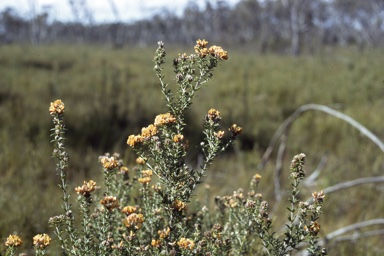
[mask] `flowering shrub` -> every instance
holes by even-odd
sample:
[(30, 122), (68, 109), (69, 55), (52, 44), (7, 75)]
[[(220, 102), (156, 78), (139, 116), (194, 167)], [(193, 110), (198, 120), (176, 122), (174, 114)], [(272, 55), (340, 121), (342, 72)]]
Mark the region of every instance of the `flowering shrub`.
[[(305, 174), (304, 168), (305, 154), (300, 154), (294, 157), (291, 164), (291, 176), (292, 191), (289, 201), (287, 227), (282, 239), (272, 230), (272, 220), (268, 212), (268, 204), (257, 190), (261, 177), (258, 173), (253, 176), (248, 193), (241, 189), (235, 191), (232, 196), (215, 197), (216, 207), (213, 212), (206, 206), (190, 209), (189, 204), (193, 199), (195, 189), (203, 180), (205, 174), (213, 160), (230, 146), (242, 132), (242, 128), (235, 124), (226, 129), (221, 128), (221, 113), (215, 109), (209, 109), (202, 122), (204, 138), (200, 144), (203, 162), (197, 170), (187, 165), (186, 160), (189, 148), (189, 143), (184, 131), (187, 125), (185, 121), (185, 112), (191, 105), (196, 92), (210, 79), (219, 62), (228, 59), (228, 54), (219, 46), (208, 47), (207, 40), (198, 40), (193, 54), (180, 54), (173, 62), (178, 91), (174, 92), (165, 84), (162, 66), (166, 55), (163, 43), (159, 42), (154, 58), (156, 74), (169, 112), (157, 115), (153, 123), (143, 128), (139, 134), (128, 136), (127, 143), (137, 155), (136, 166), (126, 167), (118, 154), (101, 156), (99, 159), (104, 177), (104, 184), (98, 186), (95, 181), (90, 180), (75, 188), (81, 214), (78, 218), (80, 225), (75, 225), (75, 217), (69, 200), (70, 196), (66, 174), (69, 158), (64, 145), (65, 126), (64, 121), (65, 105), (60, 99), (52, 102), (49, 109), (54, 125), (52, 132), (54, 146), (53, 155), (57, 160), (57, 168), (60, 178), (60, 185), (63, 195), (63, 215), (52, 217), (49, 221), (53, 228), (63, 255), (234, 255), (243, 255), (264, 252), (270, 255), (288, 255), (304, 246), (311, 255), (325, 255), (325, 250), (316, 245), (316, 241), (320, 226), (318, 222), (324, 197), (323, 192), (313, 192), (313, 203), (298, 201), (298, 187)], [(38, 234), (33, 239), (36, 255), (44, 255), (51, 239), (47, 234)], [(6, 240), (7, 255), (14, 255), (16, 248), (23, 242), (18, 235), (10, 235)], [(98, 190), (102, 191), (101, 198)]]

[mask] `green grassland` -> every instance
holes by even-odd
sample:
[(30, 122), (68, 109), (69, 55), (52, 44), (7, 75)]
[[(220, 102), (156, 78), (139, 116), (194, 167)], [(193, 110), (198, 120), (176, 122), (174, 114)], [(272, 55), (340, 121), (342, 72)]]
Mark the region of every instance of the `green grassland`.
[[(101, 180), (100, 166), (97, 162), (98, 156), (106, 152), (120, 152), (128, 165), (133, 164), (135, 157), (125, 144), (128, 135), (138, 133), (142, 127), (152, 123), (155, 116), (165, 111), (164, 103), (153, 68), (154, 43), (152, 48), (127, 48), (116, 50), (105, 47), (85, 46), (39, 46), (13, 45), (0, 47), (0, 225), (1, 250), (7, 234), (15, 232), (30, 240), (34, 234), (52, 231), (47, 222), (49, 217), (61, 213), (60, 189), (55, 185), (59, 182), (51, 156), (50, 134), (51, 124), (48, 108), (50, 102), (60, 97), (66, 105), (67, 146), (71, 159), (69, 170), (72, 188), (81, 184), (84, 179)], [(369, 129), (380, 138), (384, 138), (383, 122), (384, 68), (383, 50), (378, 49), (359, 52), (354, 49), (325, 49), (316, 55), (295, 57), (268, 54), (262, 55), (254, 53), (249, 46), (248, 50), (229, 49), (229, 60), (220, 64), (210, 82), (200, 92), (189, 113), (187, 136), (191, 144), (191, 165), (197, 165), (199, 155), (194, 146), (201, 137), (202, 118), (211, 107), (218, 109), (221, 113), (226, 127), (235, 122), (244, 128), (244, 132), (234, 148), (214, 163), (206, 178), (210, 187), (208, 196), (211, 201), (215, 195), (226, 195), (240, 187), (247, 188), (252, 176), (257, 172), (263, 176), (260, 191), (274, 210), (275, 226), (284, 225), (286, 204), (274, 202), (273, 176), (277, 147), (271, 159), (263, 169), (257, 169), (261, 158), (278, 126), (301, 105), (312, 103), (326, 105), (351, 117)], [(303, 200), (311, 195), (311, 191), (319, 191), (340, 182), (360, 178), (384, 175), (384, 154), (379, 148), (354, 128), (342, 121), (324, 113), (312, 111), (304, 114), (295, 121), (289, 132), (281, 176), (283, 187), (288, 187), (288, 172), (289, 162), (295, 154), (303, 152), (307, 155), (306, 169), (309, 174), (315, 169), (323, 156), (327, 156), (327, 161), (316, 183), (310, 188), (302, 187)], [(347, 225), (366, 220), (384, 217), (384, 184), (375, 183), (342, 190), (326, 197), (321, 225), (321, 236)], [(330, 255), (379, 255), (382, 251), (383, 236), (375, 236), (358, 240), (327, 244)], [(173, 85), (172, 59), (180, 52), (191, 52), (193, 48), (170, 47), (166, 43), (167, 57), (166, 80)], [(203, 201), (208, 192), (203, 185), (196, 197)], [(31, 248), (31, 243), (26, 242), (26, 247)]]

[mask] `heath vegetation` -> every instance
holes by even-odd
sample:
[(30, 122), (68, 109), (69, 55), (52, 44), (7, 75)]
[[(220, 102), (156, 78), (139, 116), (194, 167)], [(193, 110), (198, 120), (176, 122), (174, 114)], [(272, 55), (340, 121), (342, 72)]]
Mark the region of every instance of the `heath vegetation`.
[[(56, 50), (12, 46), (1, 52), (1, 92), (1, 160), (4, 170), (1, 182), (3, 216), (1, 225), (2, 249), (8, 256), (24, 250), (29, 254), (100, 255), (251, 255), (257, 254), (286, 255), (306, 252), (311, 255), (324, 255), (327, 248), (330, 253), (363, 253), (374, 254), (380, 252), (382, 203), (378, 199), (382, 194), (382, 154), (381, 141), (376, 141), (357, 125), (342, 119), (348, 115), (368, 126), (374, 134), (383, 135), (378, 114), (382, 106), (381, 100), (383, 81), (379, 79), (380, 60), (340, 52), (338, 58), (323, 56), (317, 58), (268, 56), (249, 57), (238, 52), (232, 67), (227, 63), (228, 53), (219, 46), (209, 46), (206, 40), (198, 40), (193, 54), (179, 54), (171, 62), (173, 70), (165, 67), (165, 47), (160, 41), (155, 54), (155, 80), (150, 78), (151, 67), (143, 59), (150, 56), (146, 49), (136, 48), (137, 55), (126, 56), (113, 61), (102, 54), (80, 49), (82, 60), (74, 59), (71, 54), (63, 56)], [(35, 104), (36, 100), (51, 102), (49, 110), (54, 122), (51, 134), (56, 170), (55, 174), (46, 138), (51, 125), (48, 117), (43, 117), (47, 105)], [(97, 158), (95, 148), (107, 151), (119, 151), (123, 154), (105, 154)], [(321, 107), (326, 104), (334, 110), (324, 114)], [(295, 116), (291, 116), (301, 105), (308, 106)], [(305, 155), (296, 152), (305, 152), (309, 157), (304, 169)], [(60, 191), (53, 186), (58, 180)], [(324, 105), (304, 105), (313, 102)], [(96, 70), (88, 75), (86, 69)], [(277, 164), (269, 164), (272, 157)], [(200, 102), (191, 107), (193, 100)], [(17, 76), (22, 69), (24, 76)]]

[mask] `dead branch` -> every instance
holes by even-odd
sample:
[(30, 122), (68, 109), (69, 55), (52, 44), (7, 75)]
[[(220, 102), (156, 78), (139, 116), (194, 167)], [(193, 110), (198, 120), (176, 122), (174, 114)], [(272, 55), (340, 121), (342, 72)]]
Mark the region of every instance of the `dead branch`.
[(365, 127), (349, 116), (323, 105), (313, 104), (307, 104), (300, 107), (290, 116), (282, 123), (273, 136), (268, 147), (263, 156), (261, 162), (258, 167), (259, 169), (263, 169), (265, 165), (269, 159), (272, 152), (278, 139), (282, 136), (283, 133), (288, 130), (294, 121), (302, 114), (306, 112), (311, 110), (324, 112), (337, 118), (341, 119), (360, 131), (364, 135), (380, 148), (384, 153), (384, 143), (375, 135)]

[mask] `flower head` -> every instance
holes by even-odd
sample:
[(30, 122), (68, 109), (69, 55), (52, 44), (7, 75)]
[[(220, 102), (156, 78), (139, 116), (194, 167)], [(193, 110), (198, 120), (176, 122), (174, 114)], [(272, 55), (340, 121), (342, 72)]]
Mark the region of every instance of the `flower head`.
[(145, 138), (149, 138), (155, 135), (156, 135), (157, 131), (156, 125), (155, 127), (153, 124), (152, 124), (147, 127), (142, 128), (142, 131), (141, 136)]
[(132, 228), (139, 229), (144, 221), (144, 219), (143, 214), (140, 214), (132, 213), (125, 218), (123, 222), (126, 227), (129, 228), (134, 227)]
[(113, 196), (105, 196), (101, 201), (100, 199), (100, 203), (110, 211), (114, 209), (119, 207), (119, 204), (117, 198)]
[(21, 238), (19, 237), (21, 236), (15, 235), (9, 235), (6, 240), (5, 245), (8, 247), (17, 247), (21, 245), (23, 244), (21, 243), (23, 243)]
[(82, 186), (75, 188), (76, 193), (79, 194), (80, 194), (86, 197), (89, 197), (91, 192), (95, 191), (96, 187), (96, 182), (92, 181), (94, 180), (89, 180), (88, 182), (84, 181)]
[(173, 204), (173, 208), (177, 210), (177, 211), (181, 211), (185, 209), (186, 209), (186, 204), (183, 202), (177, 199), (176, 199)]
[(127, 216), (131, 214), (136, 212), (137, 210), (138, 209), (134, 206), (127, 206), (122, 209), (122, 213), (126, 214)]
[(44, 249), (45, 248), (50, 244), (51, 238), (46, 234), (39, 234), (33, 237), (33, 243), (36, 248)]
[(228, 58), (228, 54), (226, 50), (225, 52), (222, 48), (222, 47), (214, 45), (209, 48), (209, 53), (213, 56), (217, 57), (222, 60), (227, 60)]
[(169, 228), (165, 228), (162, 230), (158, 230), (158, 232), (160, 239), (163, 239), (167, 237), (170, 233), (170, 228), (168, 227)]
[(190, 239), (186, 238), (181, 238), (177, 243), (177, 245), (181, 248), (186, 249), (193, 250), (193, 249), (195, 245), (194, 241)]
[(140, 157), (139, 156), (136, 160), (136, 163), (140, 165), (144, 165), (146, 162), (144, 158)]
[(176, 123), (176, 118), (171, 114), (169, 113), (165, 113), (167, 114), (161, 114), (156, 116), (154, 123), (155, 126), (157, 127), (169, 124)]
[(118, 160), (114, 157), (102, 156), (100, 159), (101, 164), (102, 164), (105, 169), (111, 170), (119, 166), (120, 165)]
[(212, 121), (216, 123), (220, 121), (221, 119), (220, 112), (218, 110), (211, 108), (208, 112), (207, 118)]
[(134, 147), (144, 142), (144, 138), (140, 135), (130, 135), (128, 138), (127, 143), (129, 146)]
[(312, 194), (314, 203), (315, 202), (322, 203), (324, 198), (325, 198), (325, 195), (323, 191), (319, 191), (321, 192), (313, 192)]
[(242, 133), (242, 127), (238, 126), (237, 124), (234, 124), (228, 129), (232, 132), (233, 136), (236, 136)]
[(58, 114), (63, 114), (65, 110), (65, 106), (63, 102), (59, 99), (55, 101), (50, 103), (49, 112), (51, 115), (55, 113)]

